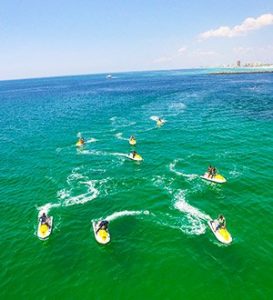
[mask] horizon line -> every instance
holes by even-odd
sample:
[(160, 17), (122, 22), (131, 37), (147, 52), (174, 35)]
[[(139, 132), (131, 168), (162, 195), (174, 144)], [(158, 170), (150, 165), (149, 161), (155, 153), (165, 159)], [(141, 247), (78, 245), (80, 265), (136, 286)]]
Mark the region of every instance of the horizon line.
[[(243, 66), (239, 67), (235, 65), (233, 66), (203, 66), (187, 68), (164, 69), (157, 69), (151, 70), (147, 69), (141, 70), (119, 71), (109, 72), (85, 73), (71, 74), (60, 74), (44, 76), (32, 77), (13, 78), (7, 79), (0, 79), (0, 82), (11, 81), (20, 81), (27, 80), (44, 79), (56, 78), (71, 77), (89, 76), (100, 75), (109, 75), (116, 74), (131, 73), (152, 72), (163, 72), (171, 71), (192, 70), (200, 70), (217, 68), (218, 69), (264, 69), (264, 67), (263, 66), (251, 67)], [(270, 69), (273, 66), (269, 66)]]
[(117, 74), (128, 73), (133, 73), (148, 72), (152, 72), (171, 71), (187, 70), (196, 69), (204, 69), (213, 68), (211, 67), (205, 67), (199, 66), (201, 67), (182, 68), (174, 69), (161, 69), (151, 70), (147, 69), (141, 70), (119, 71), (109, 72), (86, 73), (72, 74), (64, 74), (43, 76), (33, 77), (9, 78), (11, 79), (0, 79), (0, 82), (7, 81), (14, 81), (19, 80), (17, 81), (23, 80), (42, 79), (56, 78), (80, 76), (99, 75)]

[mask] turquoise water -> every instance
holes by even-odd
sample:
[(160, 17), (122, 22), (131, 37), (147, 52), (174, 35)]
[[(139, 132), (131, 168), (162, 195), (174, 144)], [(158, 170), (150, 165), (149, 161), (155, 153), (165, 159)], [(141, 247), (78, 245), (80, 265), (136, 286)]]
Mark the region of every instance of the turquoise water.
[[(173, 71), (113, 74), (112, 80), (99, 75), (0, 82), (1, 198), (1, 260), (0, 291), (1, 299), (141, 299), (272, 299), (273, 292), (272, 283), (273, 260), (272, 255), (272, 206), (273, 74), (208, 75), (203, 70)], [(221, 213), (225, 215), (228, 229), (233, 237), (233, 243), (227, 247), (219, 243), (207, 226), (207, 221)], [(111, 243), (105, 246), (98, 245), (94, 238), (90, 221), (106, 217), (110, 222)], [(43, 242), (37, 238), (37, 217), (40, 209), (46, 209), (54, 218), (54, 229), (49, 239)], [(215, 165), (228, 182), (223, 185), (210, 184), (199, 179), (209, 164)], [(126, 159), (126, 155), (134, 149), (128, 143), (129, 135), (136, 135), (137, 141), (136, 149), (145, 160), (139, 163)], [(76, 149), (75, 144), (80, 133), (88, 140), (83, 149)], [(166, 124), (158, 129), (154, 120), (156, 116), (166, 119)]]

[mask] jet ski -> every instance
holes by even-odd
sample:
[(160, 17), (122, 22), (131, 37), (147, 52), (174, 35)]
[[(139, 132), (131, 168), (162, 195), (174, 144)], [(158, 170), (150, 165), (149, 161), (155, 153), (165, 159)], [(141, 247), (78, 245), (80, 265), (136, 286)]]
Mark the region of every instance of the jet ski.
[(218, 240), (219, 241), (222, 243), (226, 244), (230, 244), (232, 241), (232, 237), (231, 235), (226, 228), (220, 228), (216, 230), (217, 227), (219, 223), (217, 219), (213, 220), (208, 221), (208, 224), (213, 233)]
[(202, 179), (212, 182), (216, 183), (220, 183), (221, 184), (226, 182), (226, 179), (220, 174), (218, 174), (214, 175), (211, 179), (211, 174), (210, 176), (208, 172), (207, 171), (204, 175), (200, 176)]
[(47, 216), (46, 218), (46, 222), (42, 222), (41, 218), (43, 214), (46, 212), (41, 211), (38, 216), (39, 220), (37, 232), (37, 235), (39, 239), (44, 240), (46, 239), (51, 235), (53, 226), (53, 216)]
[(101, 221), (93, 221), (92, 224), (95, 238), (98, 243), (102, 244), (106, 244), (110, 242), (110, 235), (107, 227), (103, 226), (104, 227), (100, 228), (100, 223), (103, 221), (99, 220)]
[(137, 161), (142, 161), (143, 159), (139, 154), (135, 153), (136, 154), (130, 153), (127, 157), (132, 160)]
[(158, 119), (157, 122), (157, 126), (161, 126), (165, 124), (165, 121), (161, 119)]
[(129, 139), (129, 144), (133, 146), (136, 145), (136, 139), (132, 137)]
[(81, 140), (80, 138), (76, 144), (76, 147), (82, 147), (83, 146), (85, 142), (84, 143), (84, 139), (81, 138)]

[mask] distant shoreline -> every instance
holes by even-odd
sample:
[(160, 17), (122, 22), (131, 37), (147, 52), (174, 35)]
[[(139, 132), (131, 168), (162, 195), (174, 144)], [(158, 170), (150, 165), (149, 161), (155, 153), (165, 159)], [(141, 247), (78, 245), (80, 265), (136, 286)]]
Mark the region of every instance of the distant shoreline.
[(248, 70), (246, 71), (224, 71), (208, 73), (210, 75), (234, 75), (239, 74), (237, 75), (242, 74), (256, 74), (269, 73), (273, 73), (273, 70), (256, 70), (250, 71), (252, 70)]

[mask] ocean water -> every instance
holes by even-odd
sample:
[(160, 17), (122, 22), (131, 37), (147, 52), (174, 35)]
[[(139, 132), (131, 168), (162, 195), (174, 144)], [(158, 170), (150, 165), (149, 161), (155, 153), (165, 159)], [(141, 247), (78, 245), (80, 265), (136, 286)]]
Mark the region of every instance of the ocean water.
[[(272, 195), (273, 163), (272, 156), (273, 134), (273, 74), (252, 74), (212, 75), (202, 70), (147, 72), (113, 74), (112, 80), (103, 75), (96, 75), (11, 81), (0, 81), (1, 199), (1, 258), (0, 299), (220, 299), (273, 299), (272, 277), (273, 267), (272, 222), (273, 216)], [(234, 238), (230, 246), (220, 244), (207, 226), (207, 221), (221, 213), (225, 215), (228, 229)], [(37, 238), (37, 215), (43, 208), (54, 217), (54, 229), (49, 239), (43, 242)], [(105, 218), (110, 221), (111, 244), (103, 246), (96, 243), (90, 221)], [(199, 176), (205, 172), (209, 164), (215, 165), (228, 182), (222, 186), (202, 181)], [(126, 155), (135, 148), (145, 159), (140, 164), (127, 159)], [(76, 149), (75, 144), (80, 134), (88, 141), (82, 149)], [(137, 137), (137, 147), (131, 147), (127, 141), (131, 134)], [(165, 118), (166, 124), (160, 128), (156, 126), (155, 117)]]

